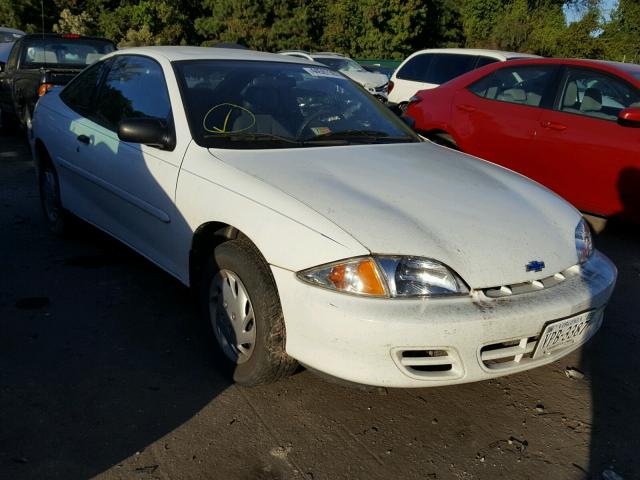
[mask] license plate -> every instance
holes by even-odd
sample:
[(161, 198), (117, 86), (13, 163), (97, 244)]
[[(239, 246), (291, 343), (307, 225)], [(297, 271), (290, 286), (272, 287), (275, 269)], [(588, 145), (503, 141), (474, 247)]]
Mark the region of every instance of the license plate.
[(538, 343), (534, 354), (534, 358), (538, 358), (552, 353), (557, 350), (582, 341), (589, 337), (599, 326), (602, 317), (601, 312), (594, 311), (590, 311), (577, 316), (557, 321), (549, 324), (545, 327)]

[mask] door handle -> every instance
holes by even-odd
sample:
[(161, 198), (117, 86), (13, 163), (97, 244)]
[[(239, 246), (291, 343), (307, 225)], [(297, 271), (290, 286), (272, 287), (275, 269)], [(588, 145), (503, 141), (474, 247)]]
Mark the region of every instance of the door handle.
[(567, 126), (563, 124), (558, 123), (549, 121), (540, 121), (542, 128), (546, 128), (558, 131), (563, 131), (567, 129)]
[(88, 145), (89, 145), (91, 141), (89, 137), (85, 135), (81, 134), (82, 135), (77, 136), (77, 140), (81, 143)]
[(464, 111), (469, 112), (475, 112), (476, 110), (476, 108), (472, 106), (463, 104), (459, 105), (457, 105), (457, 108)]

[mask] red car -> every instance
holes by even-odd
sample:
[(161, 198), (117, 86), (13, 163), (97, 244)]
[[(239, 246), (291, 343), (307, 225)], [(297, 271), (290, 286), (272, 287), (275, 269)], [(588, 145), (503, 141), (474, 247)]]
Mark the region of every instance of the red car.
[(517, 171), (545, 185), (572, 203), (583, 212), (604, 218), (618, 216), (640, 223), (640, 65), (585, 60), (533, 59), (492, 64), (459, 77), (435, 89), (419, 91), (412, 99), (406, 113), (415, 120), (417, 131), (429, 138)]

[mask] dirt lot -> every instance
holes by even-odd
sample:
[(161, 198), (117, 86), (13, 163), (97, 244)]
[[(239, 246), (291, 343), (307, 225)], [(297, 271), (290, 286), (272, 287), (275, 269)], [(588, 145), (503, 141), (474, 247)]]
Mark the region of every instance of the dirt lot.
[[(248, 390), (230, 385), (217, 370), (207, 331), (199, 321), (189, 291), (168, 275), (90, 226), (81, 226), (72, 240), (55, 239), (43, 227), (32, 164), (26, 146), (15, 137), (0, 136), (0, 477), (4, 479), (100, 478), (154, 479), (397, 479), (640, 479), (640, 388), (639, 336), (640, 258), (638, 235), (626, 227), (608, 228), (596, 241), (619, 267), (619, 283), (600, 333), (584, 349), (550, 366), (494, 381), (437, 389), (364, 391), (328, 382), (304, 370), (282, 383)], [(568, 378), (567, 367), (584, 373)]]

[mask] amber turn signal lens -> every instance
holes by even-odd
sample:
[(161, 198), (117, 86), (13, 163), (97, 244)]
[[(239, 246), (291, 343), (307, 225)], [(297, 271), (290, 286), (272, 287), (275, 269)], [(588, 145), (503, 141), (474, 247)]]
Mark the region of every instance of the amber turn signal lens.
[(374, 262), (372, 259), (363, 259), (356, 263), (342, 264), (334, 266), (328, 276), (328, 278), (337, 290), (346, 291), (370, 295), (385, 296), (385, 289)]
[(54, 85), (49, 83), (43, 83), (45, 84), (41, 84), (38, 90), (38, 94), (40, 97), (44, 95), (50, 90), (54, 87)]

